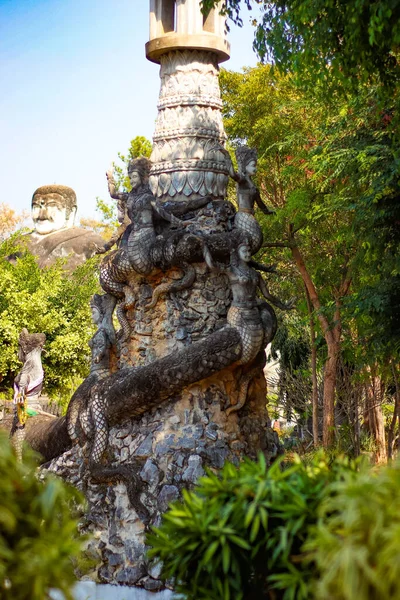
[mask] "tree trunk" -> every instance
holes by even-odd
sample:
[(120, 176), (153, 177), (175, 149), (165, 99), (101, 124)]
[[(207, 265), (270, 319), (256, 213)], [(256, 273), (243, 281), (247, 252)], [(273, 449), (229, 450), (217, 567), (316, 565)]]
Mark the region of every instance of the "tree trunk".
[(315, 325), (312, 306), (309, 294), (306, 285), (305, 288), (309, 316), (310, 331), (311, 353), (312, 390), (312, 427), (314, 448), (319, 445), (319, 432), (318, 421), (319, 417), (318, 412), (318, 393), (317, 370), (317, 361), (316, 340)]
[(335, 396), (336, 376), (340, 350), (341, 328), (341, 317), (340, 313), (341, 303), (341, 298), (347, 294), (350, 286), (350, 279), (346, 273), (341, 283), (340, 287), (335, 296), (335, 311), (333, 317), (333, 326), (321, 310), (321, 305), (317, 291), (298, 247), (292, 244), (291, 251), (310, 298), (314, 310), (317, 311), (317, 315), (328, 349), (328, 357), (325, 364), (324, 373), (323, 416), (323, 445), (326, 449), (334, 443), (334, 414)]
[(398, 418), (400, 421), (400, 392), (399, 383), (398, 379), (395, 365), (392, 363), (391, 367), (395, 385), (395, 402), (393, 416), (389, 427), (388, 436), (388, 460), (392, 460), (394, 447), (393, 449), (395, 434), (396, 425)]
[(375, 443), (375, 447), (373, 460), (375, 464), (381, 464), (387, 462), (384, 421), (382, 409), (382, 401), (383, 393), (381, 380), (372, 371), (370, 375), (370, 380), (366, 390), (366, 406), (368, 429)]
[(337, 372), (340, 344), (332, 343), (328, 343), (328, 357), (325, 363), (324, 370), (324, 382), (323, 405), (323, 445), (325, 449), (333, 445), (335, 438), (334, 430), (335, 424), (334, 413), (335, 415), (335, 393)]

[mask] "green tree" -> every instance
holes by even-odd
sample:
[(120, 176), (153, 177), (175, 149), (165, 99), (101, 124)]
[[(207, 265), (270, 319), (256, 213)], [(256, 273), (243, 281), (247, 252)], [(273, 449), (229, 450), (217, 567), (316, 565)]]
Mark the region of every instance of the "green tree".
[[(263, 9), (256, 25), (254, 47), (262, 60), (266, 59), (273, 62), (284, 72), (298, 73), (301, 82), (312, 87), (316, 85), (353, 90), (361, 83), (374, 81), (380, 83), (387, 92), (395, 87), (399, 76), (398, 52), (400, 40), (400, 4), (395, 0), (365, 0), (361, 3), (357, 0), (304, 0), (300, 3), (293, 0), (278, 0), (274, 2), (267, 0), (255, 0)], [(253, 8), (250, 0), (227, 0), (224, 11), (236, 22), (241, 24), (241, 7)], [(217, 0), (202, 0), (202, 8), (206, 11), (217, 4)]]
[(305, 289), (318, 319), (327, 348), (324, 371), (324, 445), (330, 445), (333, 441), (335, 380), (340, 348), (342, 326), (341, 315), (342, 298), (349, 293), (352, 249), (346, 233), (351, 216), (344, 206), (339, 206), (337, 198), (319, 192), (314, 180), (314, 168), (311, 161), (322, 127), (331, 118), (325, 105), (317, 102), (298, 90), (291, 79), (285, 76), (277, 77), (271, 73), (271, 66), (261, 66), (241, 74), (224, 72), (221, 79), (226, 131), (233, 144), (244, 141), (258, 149), (259, 157), (259, 184), (262, 191), (277, 210), (276, 218), (263, 218), (264, 232), (264, 253), (268, 251), (270, 260), (274, 248), (282, 248), (287, 271), (293, 273), (293, 264), (297, 272), (297, 292), (303, 296)]
[[(276, 217), (260, 217), (264, 227), (264, 253), (268, 251), (268, 262), (273, 262), (276, 251), (281, 248), (279, 258), (288, 274), (297, 271), (297, 293), (305, 297), (298, 307), (304, 315), (309, 313), (311, 330), (316, 320), (325, 345), (319, 347), (319, 354), (324, 357), (324, 443), (329, 446), (333, 441), (335, 389), (340, 355), (343, 351), (343, 340), (357, 367), (367, 366), (371, 372), (376, 362), (391, 359), (398, 343), (389, 330), (396, 320), (396, 288), (399, 272), (397, 223), (398, 215), (398, 160), (395, 140), (390, 127), (390, 112), (382, 112), (374, 88), (360, 88), (359, 93), (333, 105), (299, 90), (291, 78), (271, 73), (271, 67), (267, 65), (237, 73), (222, 72), (221, 80), (226, 132), (232, 144), (246, 142), (259, 149), (259, 187), (272, 205), (276, 206)], [(312, 333), (312, 349), (317, 345), (317, 337)], [(365, 346), (362, 352), (357, 349), (358, 343)]]
[[(40, 269), (34, 256), (24, 249), (23, 236), (14, 236), (3, 243), (0, 247), (0, 390), (6, 397), (10, 397), (14, 378), (20, 367), (17, 354), (19, 332), (25, 327), (31, 332), (44, 332), (47, 338), (43, 358), (45, 377), (45, 392), (53, 399), (61, 403), (66, 402), (80, 381), (88, 374), (90, 363), (90, 351), (87, 343), (94, 333), (94, 327), (91, 321), (89, 302), (91, 296), (100, 290), (97, 279), (98, 257), (89, 260), (70, 274), (63, 269), (62, 260), (49, 268)], [(10, 262), (5, 258), (19, 251), (21, 256)]]

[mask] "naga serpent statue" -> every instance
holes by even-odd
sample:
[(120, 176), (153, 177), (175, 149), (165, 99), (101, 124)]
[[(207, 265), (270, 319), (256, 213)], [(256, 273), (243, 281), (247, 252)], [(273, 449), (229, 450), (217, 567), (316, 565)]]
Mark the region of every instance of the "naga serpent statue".
[(25, 327), (21, 332), (19, 337), (18, 354), (18, 358), (23, 364), (22, 368), (14, 380), (14, 412), (10, 438), (18, 459), (22, 461), (22, 448), (25, 437), (25, 425), (28, 417), (43, 412), (38, 401), (40, 396), (43, 384), (44, 376), (41, 359), (42, 350), (46, 340), (45, 333), (30, 334)]
[[(232, 353), (221, 352), (218, 362), (208, 339), (194, 343), (177, 354), (182, 363), (171, 389), (168, 384), (172, 367), (169, 356), (157, 361), (157, 367), (163, 372), (164, 381), (163, 389), (153, 387), (151, 381), (146, 382), (149, 403), (142, 410), (138, 407), (133, 408), (133, 414), (137, 415), (150, 407), (153, 397), (151, 392), (155, 393), (155, 399), (164, 397), (163, 394), (184, 387), (184, 370), (189, 378), (189, 384), (205, 377), (204, 367), (211, 368), (211, 373), (215, 372), (213, 368), (213, 357), (216, 364), (227, 366), (234, 363), (238, 365), (252, 365), (256, 358), (272, 340), (275, 335), (277, 327), (275, 312), (268, 303), (257, 298), (257, 290), (260, 290), (265, 298), (283, 310), (291, 309), (292, 305), (283, 303), (270, 293), (261, 275), (248, 264), (251, 259), (251, 249), (248, 241), (243, 241), (237, 250), (232, 251), (229, 268), (225, 269), (231, 286), (232, 294), (232, 302), (227, 315), (227, 326), (213, 334), (213, 346), (220, 335), (222, 339), (229, 332), (236, 338), (237, 346)], [(106, 417), (107, 409), (106, 394), (102, 393), (102, 386), (96, 385), (92, 390), (88, 404), (87, 416), (90, 424), (89, 429), (85, 428), (85, 434), (89, 431), (94, 438), (91, 455), (92, 470), (98, 469), (108, 444), (108, 436), (109, 422)], [(241, 381), (238, 403), (227, 410), (227, 414), (237, 411), (244, 406), (248, 386), (253, 373), (249, 372)], [(196, 365), (192, 369), (188, 367), (189, 351), (202, 356), (201, 365)], [(139, 374), (148, 368), (153, 379), (156, 365), (124, 370)]]

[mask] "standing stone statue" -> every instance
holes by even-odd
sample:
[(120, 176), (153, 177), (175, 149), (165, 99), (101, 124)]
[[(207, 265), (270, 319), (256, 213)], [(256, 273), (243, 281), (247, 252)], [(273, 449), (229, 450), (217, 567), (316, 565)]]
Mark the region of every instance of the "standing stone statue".
[(39, 400), (43, 384), (44, 374), (41, 359), (41, 355), (46, 338), (43, 333), (33, 334), (29, 334), (28, 330), (24, 328), (19, 337), (18, 358), (23, 364), (22, 368), (14, 380), (14, 414), (12, 427), (10, 437), (18, 459), (22, 461), (22, 447), (25, 436), (25, 425), (28, 417), (42, 412)]
[(67, 186), (59, 185), (49, 185), (38, 188), (34, 193), (32, 199), (32, 218), (35, 230), (26, 236), (29, 250), (38, 257), (40, 267), (48, 266), (54, 263), (57, 258), (68, 257), (67, 266), (68, 270), (72, 270), (94, 255), (98, 246), (102, 246), (104, 242), (101, 236), (90, 230), (74, 226), (74, 222), (77, 209), (77, 201), (75, 191)]
[(256, 253), (260, 248), (263, 240), (263, 236), (261, 228), (255, 216), (254, 204), (256, 204), (265, 215), (274, 214), (274, 211), (268, 208), (262, 200), (259, 190), (252, 180), (257, 170), (257, 153), (255, 149), (247, 146), (240, 146), (235, 152), (238, 165), (238, 172), (235, 171), (229, 154), (224, 148), (219, 149), (225, 156), (227, 160), (229, 170), (229, 174), (236, 183), (237, 199), (238, 210), (234, 219), (234, 224), (235, 228), (244, 232), (248, 236), (251, 241), (251, 250), (252, 254)]

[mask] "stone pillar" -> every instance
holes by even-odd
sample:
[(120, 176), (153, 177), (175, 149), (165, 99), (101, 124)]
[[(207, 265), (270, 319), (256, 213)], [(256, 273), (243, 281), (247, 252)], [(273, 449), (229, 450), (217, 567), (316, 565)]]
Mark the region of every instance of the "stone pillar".
[(219, 63), (229, 58), (229, 44), (225, 37), (225, 21), (217, 9), (211, 10), (207, 16), (202, 16), (199, 0), (150, 0), (150, 40), (146, 46), (146, 54), (148, 59), (159, 64), (161, 84), (155, 133), (153, 139), (153, 151), (151, 157), (153, 164), (150, 180), (151, 191), (160, 199), (172, 198), (182, 200), (209, 195), (216, 199), (225, 197), (228, 175), (225, 159), (217, 147), (224, 144), (226, 138), (221, 117), (221, 101), (218, 81)]

